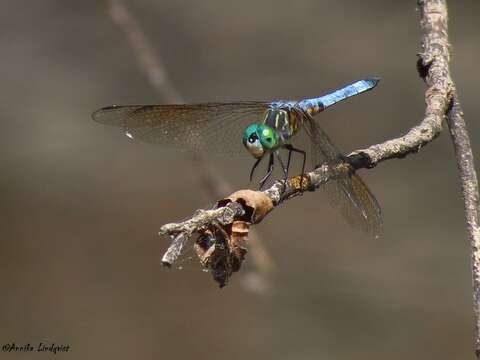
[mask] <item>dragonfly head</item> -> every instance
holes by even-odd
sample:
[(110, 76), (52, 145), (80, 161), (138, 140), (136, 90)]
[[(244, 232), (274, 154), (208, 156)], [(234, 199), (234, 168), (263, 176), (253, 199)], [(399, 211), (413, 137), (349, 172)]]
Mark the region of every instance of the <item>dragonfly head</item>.
[(271, 127), (267, 125), (263, 124), (251, 124), (245, 129), (243, 137), (243, 144), (252, 155), (253, 156), (258, 159), (263, 157), (266, 152), (275, 148), (278, 146), (278, 137), (276, 131)]

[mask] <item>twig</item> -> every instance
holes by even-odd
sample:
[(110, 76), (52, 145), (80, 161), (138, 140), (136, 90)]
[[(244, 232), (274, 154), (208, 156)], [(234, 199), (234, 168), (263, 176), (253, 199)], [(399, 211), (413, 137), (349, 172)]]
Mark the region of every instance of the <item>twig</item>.
[[(420, 74), (424, 70), (428, 69), (428, 76), (435, 70), (441, 77), (437, 80), (433, 79), (432, 83), (447, 91), (448, 99), (446, 106), (447, 122), (454, 147), (461, 185), (467, 228), (471, 251), (471, 270), (472, 274), (475, 324), (475, 338), (474, 345), (476, 357), (480, 360), (480, 223), (478, 182), (468, 133), (464, 119), (464, 114), (459, 101), (457, 93), (449, 72), (450, 48), (447, 21), (448, 17), (446, 0), (425, 0), (419, 2), (422, 18), (421, 24), (425, 34), (430, 34), (424, 38), (426, 45), (432, 48), (422, 59), (423, 70), (419, 65)], [(430, 78), (426, 76), (427, 84)], [(442, 103), (442, 108), (446, 104)]]
[(480, 257), (480, 233), (479, 210), (479, 197), (477, 176), (475, 171), (472, 151), (468, 133), (460, 104), (456, 96), (452, 99), (452, 106), (447, 115), (447, 121), (450, 131), (452, 141), (454, 146), (464, 202), (465, 214), (471, 250), (471, 266), (473, 285), (474, 310), (475, 318), (475, 351), (477, 358), (480, 358)]
[[(226, 199), (223, 199), (218, 202), (219, 207), (211, 210), (198, 210), (197, 213), (187, 220), (179, 223), (171, 223), (162, 226), (159, 232), (160, 235), (164, 235), (177, 236), (180, 232), (189, 237), (194, 233), (200, 231), (214, 223), (231, 224), (236, 218), (254, 224), (258, 223), (272, 210), (285, 201), (301, 195), (306, 191), (314, 191), (332, 179), (343, 176), (352, 169), (345, 162), (333, 167), (325, 164), (302, 176), (296, 176), (289, 179), (287, 181), (279, 180), (273, 183), (271, 187), (263, 191), (241, 190), (231, 195), (229, 199), (235, 199), (239, 202), (228, 202), (226, 206), (221, 206)], [(230, 204), (236, 204), (241, 205), (233, 211)]]
[(110, 16), (114, 21), (125, 33), (128, 39), (130, 45), (134, 50), (138, 57), (140, 62), (140, 66), (145, 72), (150, 83), (167, 101), (177, 103), (182, 102), (182, 98), (171, 83), (163, 65), (160, 60), (156, 55), (137, 21), (130, 13), (121, 0), (109, 0), (109, 8)]

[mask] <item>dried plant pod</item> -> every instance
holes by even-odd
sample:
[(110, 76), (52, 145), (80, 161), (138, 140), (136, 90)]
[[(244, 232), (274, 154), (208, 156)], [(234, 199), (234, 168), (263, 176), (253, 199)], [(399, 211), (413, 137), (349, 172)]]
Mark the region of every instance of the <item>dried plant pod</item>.
[(215, 237), (212, 231), (206, 230), (199, 236), (195, 242), (194, 247), (196, 253), (203, 267), (208, 267), (209, 259), (211, 258), (212, 254), (211, 254), (214, 250)]
[(231, 233), (229, 241), (229, 246), (232, 260), (232, 271), (238, 271), (248, 251), (247, 250), (248, 238), (250, 223), (243, 221), (234, 221), (231, 228)]
[(243, 221), (236, 221), (232, 224), (222, 228), (214, 227), (204, 230), (197, 239), (194, 245), (195, 250), (202, 266), (210, 272), (217, 283), (222, 287), (226, 285), (233, 272), (239, 271), (247, 253), (246, 244), (248, 234), (249, 224)]
[(233, 243), (246, 244), (247, 244), (250, 225), (250, 223), (243, 221), (234, 221), (231, 228), (231, 238), (230, 238)]
[(265, 193), (260, 191), (246, 190), (241, 190), (232, 194), (227, 198), (221, 200), (217, 202), (217, 207), (221, 207), (226, 205), (231, 202), (236, 202), (242, 205), (245, 211), (245, 215), (242, 220), (254, 224), (258, 223), (273, 209), (274, 205), (270, 197), (268, 197)]

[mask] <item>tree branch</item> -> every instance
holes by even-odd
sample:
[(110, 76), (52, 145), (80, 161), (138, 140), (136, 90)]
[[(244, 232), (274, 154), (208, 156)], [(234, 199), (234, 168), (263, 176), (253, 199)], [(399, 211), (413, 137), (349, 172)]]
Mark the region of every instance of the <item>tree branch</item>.
[(171, 82), (163, 64), (158, 56), (156, 56), (153, 49), (137, 21), (130, 13), (121, 0), (109, 0), (109, 12), (112, 19), (124, 32), (127, 37), (129, 44), (132, 48), (137, 56), (140, 64), (140, 68), (145, 72), (148, 80), (155, 90), (161, 94), (168, 101), (175, 102), (182, 102), (182, 98)]
[(452, 105), (447, 115), (447, 121), (455, 151), (458, 170), (461, 183), (461, 187), (464, 203), (466, 221), (471, 251), (471, 268), (473, 284), (474, 313), (475, 317), (475, 352), (478, 360), (480, 357), (480, 234), (479, 211), (479, 197), (477, 176), (475, 170), (473, 156), (468, 133), (460, 104), (456, 95), (455, 95), (452, 101)]

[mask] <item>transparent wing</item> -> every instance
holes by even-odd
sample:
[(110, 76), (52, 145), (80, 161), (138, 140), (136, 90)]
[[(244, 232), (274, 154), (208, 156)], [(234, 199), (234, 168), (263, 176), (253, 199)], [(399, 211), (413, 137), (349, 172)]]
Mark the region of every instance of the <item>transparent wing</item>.
[(377, 200), (360, 177), (355, 173), (348, 172), (345, 176), (335, 181), (327, 183), (324, 188), (327, 193), (329, 198), (349, 224), (354, 228), (362, 231), (368, 234), (374, 238), (378, 238), (382, 229), (382, 224), (381, 211)]
[[(381, 210), (377, 201), (361, 178), (355, 173), (351, 171), (346, 167), (340, 167), (342, 176), (337, 179), (326, 184), (321, 187), (327, 194), (332, 204), (335, 206), (350, 225), (355, 228), (363, 231), (373, 237), (377, 238), (380, 234), (382, 226)], [(305, 129), (311, 140), (312, 148), (310, 156), (314, 166), (320, 165), (326, 163), (333, 165), (342, 163), (340, 153), (332, 143), (327, 135), (315, 122), (312, 117), (307, 116), (304, 121)]]
[(262, 121), (262, 116), (269, 104), (265, 102), (236, 102), (234, 103), (216, 103), (165, 105), (147, 105), (113, 106), (103, 108), (93, 113), (92, 118), (100, 123), (122, 128), (128, 137), (157, 145), (198, 152), (213, 152), (235, 154), (243, 151), (242, 137), (244, 129), (248, 124)]

